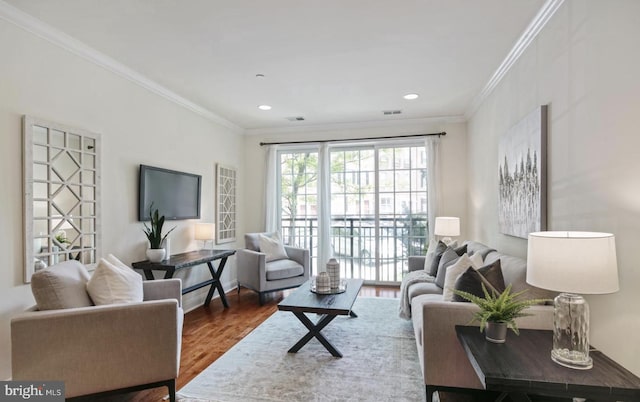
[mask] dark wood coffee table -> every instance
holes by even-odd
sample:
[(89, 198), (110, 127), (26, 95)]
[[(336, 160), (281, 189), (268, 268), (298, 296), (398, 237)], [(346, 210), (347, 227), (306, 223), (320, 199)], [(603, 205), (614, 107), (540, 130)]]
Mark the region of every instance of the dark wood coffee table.
[[(348, 315), (352, 317), (358, 317), (351, 309), (363, 284), (363, 279), (346, 279), (346, 290), (344, 293), (325, 295), (313, 293), (310, 289), (311, 281), (307, 281), (294, 291), (277, 305), (279, 310), (292, 312), (303, 324), (309, 331), (293, 347), (289, 349), (288, 353), (296, 353), (314, 337), (335, 357), (343, 357), (342, 353), (335, 348), (322, 334), (320, 331), (339, 315)], [(320, 319), (315, 323), (308, 318), (305, 313), (312, 313), (321, 314)]]
[(485, 389), (502, 392), (500, 400), (508, 395), (512, 400), (529, 401), (528, 394), (552, 397), (578, 397), (601, 401), (640, 401), (640, 379), (598, 350), (590, 352), (593, 362), (593, 368), (588, 370), (577, 370), (564, 367), (553, 362), (550, 356), (553, 335), (552, 331), (521, 329), (519, 337), (509, 332), (506, 343), (498, 344), (485, 341), (483, 334), (479, 332), (478, 327), (456, 326), (456, 334)]

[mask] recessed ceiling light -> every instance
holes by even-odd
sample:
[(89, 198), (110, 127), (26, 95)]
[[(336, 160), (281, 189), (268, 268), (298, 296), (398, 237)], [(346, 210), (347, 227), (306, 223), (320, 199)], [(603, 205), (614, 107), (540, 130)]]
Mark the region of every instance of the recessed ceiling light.
[(404, 99), (411, 100), (417, 99), (419, 96), (419, 95), (414, 93), (410, 93), (403, 96)]
[(260, 110), (267, 111), (272, 109), (273, 108), (269, 105), (259, 105), (258, 107)]
[(263, 74), (259, 74), (261, 73), (255, 75), (257, 76), (255, 77), (259, 78), (263, 78), (266, 76)]

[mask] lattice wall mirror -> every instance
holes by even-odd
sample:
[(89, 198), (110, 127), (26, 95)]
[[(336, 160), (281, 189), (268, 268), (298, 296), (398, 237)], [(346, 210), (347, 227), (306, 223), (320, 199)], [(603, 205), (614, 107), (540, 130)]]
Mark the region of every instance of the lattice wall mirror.
[(100, 135), (24, 115), (23, 122), (24, 222), (25, 246), (25, 282), (29, 283), (33, 273), (50, 265), (69, 260), (77, 260), (87, 265), (95, 264), (100, 252), (100, 180), (101, 150)]

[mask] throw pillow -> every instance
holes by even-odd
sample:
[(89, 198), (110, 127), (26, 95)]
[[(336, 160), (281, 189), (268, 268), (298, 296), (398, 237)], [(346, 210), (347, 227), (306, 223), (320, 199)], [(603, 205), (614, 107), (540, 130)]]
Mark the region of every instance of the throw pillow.
[(143, 292), (142, 277), (120, 261), (113, 255), (110, 255), (105, 259), (100, 260), (97, 267), (87, 285), (87, 290), (95, 305), (101, 305), (123, 303), (141, 302), (143, 299)]
[(433, 260), (435, 256), (436, 249), (439, 243), (434, 240), (430, 240), (429, 243), (424, 263), (424, 269), (429, 275), (430, 273), (431, 267)]
[[(448, 247), (453, 248), (457, 247), (457, 241), (452, 242), (450, 246), (447, 246), (443, 241), (439, 241), (435, 249), (434, 256), (428, 271), (429, 275), (436, 277), (438, 269), (439, 268), (440, 260), (442, 256)], [(466, 244), (460, 248), (464, 247), (465, 251), (458, 254), (461, 255), (466, 252)]]
[(39, 310), (48, 310), (61, 309), (92, 306), (92, 303), (86, 290), (86, 285), (89, 279), (89, 274), (84, 265), (77, 261), (73, 260), (60, 263), (38, 271), (33, 274), (31, 280), (31, 289)]
[(441, 288), (445, 287), (444, 286), (444, 282), (447, 268), (455, 263), (460, 256), (465, 254), (468, 246), (464, 245), (454, 250), (454, 249), (449, 246), (443, 255), (442, 255), (436, 275), (435, 284)]
[(265, 261), (269, 262), (288, 258), (286, 251), (280, 237), (280, 234), (277, 232), (270, 236), (262, 234), (259, 235), (260, 252), (266, 254)]
[(479, 268), (483, 267), (483, 263), (484, 264), (482, 255), (479, 253), (471, 253), (473, 254), (468, 254), (472, 262), (474, 267)]
[[(477, 270), (473, 269), (469, 269), (459, 276), (455, 283), (454, 288), (455, 289), (467, 292), (480, 297), (485, 297), (482, 288), (483, 283), (489, 292), (495, 291), (496, 293), (500, 293), (504, 291), (506, 287), (504, 281), (501, 268), (500, 260), (496, 260), (495, 262)], [(463, 302), (467, 302), (467, 300), (458, 295), (454, 294), (453, 301)]]
[(444, 279), (443, 294), (443, 301), (453, 301), (454, 294), (452, 290), (458, 277), (466, 271), (469, 267), (477, 269), (482, 265), (477, 265), (477, 259), (470, 258), (467, 254), (463, 254), (454, 264), (446, 268), (446, 274)]

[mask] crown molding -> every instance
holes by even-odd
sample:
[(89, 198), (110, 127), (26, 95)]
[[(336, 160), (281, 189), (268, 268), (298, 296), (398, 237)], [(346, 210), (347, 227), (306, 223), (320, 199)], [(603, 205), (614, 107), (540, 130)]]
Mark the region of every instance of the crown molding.
[(144, 88), (193, 112), (213, 122), (223, 126), (239, 134), (243, 133), (244, 129), (213, 112), (185, 98), (93, 48), (57, 29), (5, 2), (0, 0), (0, 18), (19, 27), (68, 51), (108, 70)]
[(384, 127), (403, 127), (414, 126), (422, 124), (447, 123), (463, 123), (467, 121), (463, 115), (456, 115), (454, 116), (447, 116), (411, 119), (383, 120), (379, 120), (356, 122), (309, 125), (294, 125), (278, 127), (270, 127), (245, 129), (245, 135), (268, 135), (293, 133), (314, 132), (343, 130)]
[(510, 51), (481, 91), (472, 101), (465, 112), (464, 116), (467, 121), (471, 117), (479, 107), (489, 96), (532, 42), (546, 24), (552, 17), (565, 0), (547, 0), (531, 22), (518, 39)]

